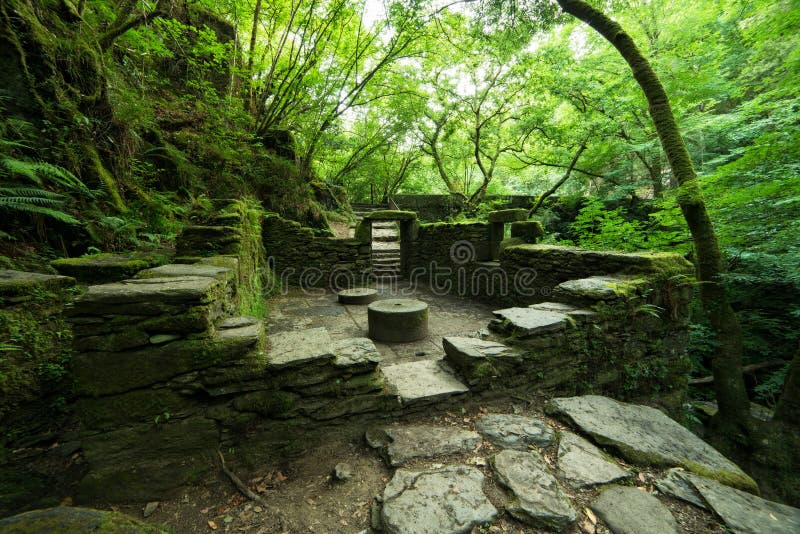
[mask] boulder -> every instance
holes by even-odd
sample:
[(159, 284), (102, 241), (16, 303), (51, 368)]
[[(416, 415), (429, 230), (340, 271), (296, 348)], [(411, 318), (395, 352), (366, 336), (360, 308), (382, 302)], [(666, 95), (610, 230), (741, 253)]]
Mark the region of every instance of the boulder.
[(652, 495), (637, 488), (616, 486), (606, 489), (591, 503), (591, 508), (608, 526), (616, 534), (678, 534), (679, 530), (676, 522), (668, 508)]
[(610, 483), (631, 476), (630, 471), (622, 468), (616, 463), (607, 457), (596, 447), (586, 440), (572, 433), (563, 431), (559, 440), (558, 457), (558, 470), (573, 488), (581, 488), (594, 485)]
[(490, 443), (501, 448), (528, 451), (532, 445), (539, 447), (546, 447), (552, 444), (554, 434), (544, 421), (531, 417), (506, 414), (488, 414), (477, 421), (477, 429)]

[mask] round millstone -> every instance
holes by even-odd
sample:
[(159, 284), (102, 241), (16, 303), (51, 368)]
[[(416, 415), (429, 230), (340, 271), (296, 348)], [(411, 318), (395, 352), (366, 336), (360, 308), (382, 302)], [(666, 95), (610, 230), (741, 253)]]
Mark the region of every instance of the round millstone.
[(377, 290), (368, 288), (356, 288), (339, 291), (338, 294), (338, 302), (342, 304), (353, 304), (357, 305), (364, 304), (368, 304), (374, 301), (378, 298)]
[(409, 342), (425, 338), (428, 333), (428, 305), (421, 301), (413, 299), (388, 299), (375, 302), (369, 305), (368, 310), (369, 337), (377, 341), (392, 342)]

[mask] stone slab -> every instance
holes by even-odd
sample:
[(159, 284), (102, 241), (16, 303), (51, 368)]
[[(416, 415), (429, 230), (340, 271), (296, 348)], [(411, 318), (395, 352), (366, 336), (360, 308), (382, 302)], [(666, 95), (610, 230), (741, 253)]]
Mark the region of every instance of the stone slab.
[(82, 309), (90, 308), (92, 304), (125, 304), (149, 301), (157, 301), (163, 303), (187, 303), (208, 302), (213, 292), (222, 287), (223, 282), (212, 278), (192, 276), (185, 277), (140, 279), (127, 280), (123, 282), (90, 286), (85, 294), (81, 297), (76, 305)]
[(679, 534), (677, 523), (667, 507), (651, 494), (634, 487), (627, 487), (615, 486), (605, 490), (591, 503), (590, 507), (608, 526), (614, 534)]
[(562, 417), (601, 444), (614, 448), (627, 460), (636, 464), (672, 467), (679, 466), (691, 471), (696, 471), (736, 486), (757, 491), (756, 483), (736, 465), (687, 429), (654, 408), (623, 403), (601, 396), (588, 395), (584, 396), (553, 399), (548, 405), (548, 412)]
[(230, 317), (224, 319), (217, 325), (218, 329), (224, 329), (239, 328), (255, 324), (260, 321), (258, 318), (251, 316), (238, 316), (236, 317)]
[(396, 390), (401, 400), (404, 405), (441, 401), (453, 396), (468, 392), (468, 388), (463, 384), (452, 374), (443, 368), (438, 361), (430, 360), (423, 360), (414, 362), (402, 363), (383, 367), (382, 372), (391, 386)]
[(590, 486), (609, 483), (632, 476), (630, 471), (621, 467), (609, 459), (596, 447), (585, 439), (572, 433), (565, 431), (560, 436), (558, 451), (558, 470), (573, 488), (582, 488)]
[(149, 278), (166, 278), (192, 276), (207, 277), (226, 280), (231, 278), (234, 274), (232, 270), (224, 267), (215, 266), (196, 263), (197, 264), (169, 264), (143, 270), (136, 274), (136, 278), (142, 279)]
[(561, 531), (577, 521), (577, 514), (555, 478), (549, 471), (542, 457), (536, 452), (526, 452), (511, 450), (503, 450), (492, 459), (492, 465), (501, 484), (505, 486), (513, 493), (515, 498), (506, 505), (506, 510), (518, 520), (537, 527)]
[(690, 503), (702, 509), (707, 509), (707, 505), (702, 497), (685, 475), (687, 472), (679, 468), (674, 468), (669, 470), (662, 478), (655, 480), (654, 485), (658, 491), (664, 494)]
[(390, 466), (397, 467), (417, 458), (427, 458), (467, 452), (475, 449), (482, 440), (478, 433), (450, 426), (418, 425), (389, 427), (370, 429), (366, 435), (367, 442), (372, 447), (380, 450)]
[(529, 336), (547, 334), (565, 330), (566, 326), (566, 314), (554, 311), (532, 308), (515, 307), (493, 311), (493, 314), (503, 321), (501, 328), (508, 333), (525, 337)]
[(326, 329), (321, 327), (297, 331), (290, 331), (273, 334), (268, 337), (269, 349), (267, 355), (268, 359), (267, 370), (277, 370), (300, 366), (315, 361), (327, 359), (333, 360), (335, 356), (332, 351), (332, 341)]
[(346, 368), (352, 370), (367, 371), (375, 369), (382, 359), (380, 353), (370, 338), (358, 337), (360, 338), (351, 338), (335, 341), (331, 347), (331, 351), (336, 357), (334, 364), (337, 368)]
[(800, 509), (766, 500), (746, 492), (731, 488), (709, 479), (684, 472), (684, 477), (689, 480), (712, 510), (736, 533), (749, 534), (791, 534), (800, 532)]
[(482, 491), (484, 475), (476, 469), (464, 466), (452, 466), (444, 468), (421, 471), (398, 470), (383, 492), (383, 503), (380, 513), (380, 522), (384, 532), (391, 534), (437, 534), (466, 533), (471, 531), (473, 527), (490, 522), (496, 518), (498, 512)]
[(517, 361), (521, 360), (522, 355), (515, 351), (511, 348), (501, 343), (475, 338), (451, 336), (443, 337), (443, 346), (449, 361), (467, 364), (471, 360), (482, 360), (487, 358), (502, 359)]
[(28, 294), (32, 289), (58, 290), (76, 285), (76, 280), (69, 276), (53, 275), (6, 269), (0, 269), (0, 296), (7, 297), (14, 297)]
[(544, 421), (531, 417), (508, 414), (487, 414), (478, 421), (476, 426), (478, 431), (491, 443), (499, 448), (528, 451), (531, 446), (546, 447), (552, 444), (554, 435), (553, 431)]

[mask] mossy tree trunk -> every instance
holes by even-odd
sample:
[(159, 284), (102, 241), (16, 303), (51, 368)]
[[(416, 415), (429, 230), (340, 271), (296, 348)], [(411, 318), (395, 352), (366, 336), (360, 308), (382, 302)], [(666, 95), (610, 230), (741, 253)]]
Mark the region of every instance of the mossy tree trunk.
[(678, 202), (693, 238), (697, 259), (697, 271), (702, 305), (715, 332), (718, 345), (712, 361), (715, 389), (719, 410), (716, 422), (720, 425), (720, 430), (749, 433), (749, 403), (741, 370), (742, 334), (738, 319), (729, 303), (720, 277), (723, 271), (723, 261), (713, 226), (707, 211), (690, 157), (678, 128), (665, 90), (651, 66), (630, 37), (620, 25), (582, 0), (556, 0), (563, 10), (591, 26), (614, 46), (629, 65), (648, 102), (650, 114), (678, 186)]

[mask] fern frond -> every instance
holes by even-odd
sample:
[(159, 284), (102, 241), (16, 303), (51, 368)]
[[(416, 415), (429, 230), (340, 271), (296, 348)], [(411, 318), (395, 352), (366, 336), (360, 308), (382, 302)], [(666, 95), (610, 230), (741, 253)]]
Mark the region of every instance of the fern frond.
[(0, 203), (0, 208), (10, 209), (14, 211), (44, 216), (68, 224), (80, 225), (81, 223), (74, 217), (62, 211), (37, 205), (24, 203), (10, 204), (6, 204)]
[(19, 175), (29, 179), (31, 181), (38, 185), (43, 185), (43, 182), (37, 173), (33, 165), (29, 162), (13, 158), (3, 157), (0, 161), (5, 168), (9, 173)]
[(58, 193), (36, 188), (13, 186), (11, 187), (0, 187), (0, 198), (5, 197), (36, 197), (64, 201), (67, 197)]
[(30, 205), (50, 207), (59, 207), (63, 205), (63, 201), (48, 198), (24, 196), (25, 197), (2, 196), (4, 197), (0, 197), (0, 207), (7, 207), (15, 210), (17, 206), (24, 205)]

